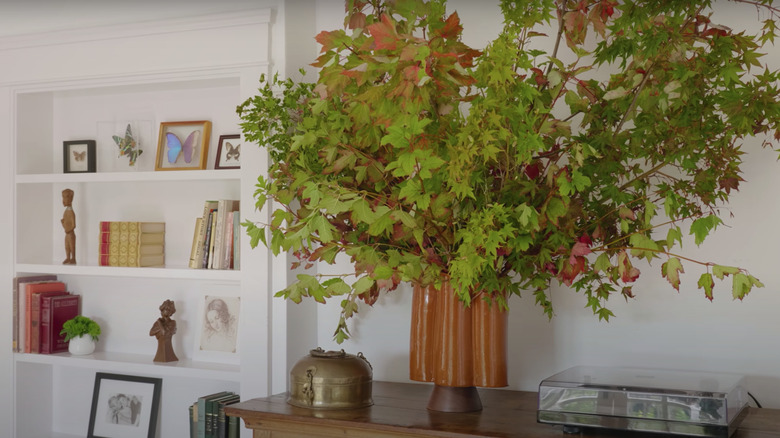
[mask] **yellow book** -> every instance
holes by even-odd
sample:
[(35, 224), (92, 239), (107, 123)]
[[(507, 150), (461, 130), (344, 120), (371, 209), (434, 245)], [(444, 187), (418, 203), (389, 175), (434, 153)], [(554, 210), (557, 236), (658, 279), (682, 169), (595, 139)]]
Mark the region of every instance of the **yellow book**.
[(200, 241), (201, 230), (203, 225), (203, 218), (201, 217), (196, 218), (193, 236), (190, 256), (189, 261), (189, 268), (199, 268), (200, 266), (199, 262), (200, 260), (197, 256), (199, 251), (198, 250), (199, 246), (201, 246)]
[(131, 267), (164, 265), (165, 222), (113, 221), (102, 221), (100, 225), (100, 242), (99, 265), (104, 266), (118, 266)]

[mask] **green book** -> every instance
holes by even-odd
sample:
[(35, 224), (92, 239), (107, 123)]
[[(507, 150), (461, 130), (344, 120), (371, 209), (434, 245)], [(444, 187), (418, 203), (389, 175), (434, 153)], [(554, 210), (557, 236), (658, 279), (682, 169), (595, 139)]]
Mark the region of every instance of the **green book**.
[(239, 417), (227, 416), (228, 433), (227, 438), (239, 438), (240, 434), (240, 426)]
[(206, 401), (206, 438), (218, 438), (218, 419), (219, 403), (224, 400), (235, 397), (235, 393), (230, 392), (218, 397), (212, 398)]
[(207, 421), (206, 423), (207, 411), (207, 401), (211, 399), (217, 398), (225, 395), (230, 393), (227, 391), (222, 391), (220, 392), (200, 397), (197, 402), (197, 434), (196, 438), (207, 438), (208, 436), (206, 431)]
[(216, 426), (216, 438), (227, 438), (227, 427), (225, 411), (225, 406), (236, 403), (240, 401), (240, 397), (238, 394), (234, 394), (234, 395), (215, 401), (217, 405)]

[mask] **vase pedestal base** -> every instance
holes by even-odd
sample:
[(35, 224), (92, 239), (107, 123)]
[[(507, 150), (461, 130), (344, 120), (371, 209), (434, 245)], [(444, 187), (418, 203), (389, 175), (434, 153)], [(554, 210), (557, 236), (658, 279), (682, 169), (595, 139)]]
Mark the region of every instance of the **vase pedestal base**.
[(472, 386), (468, 387), (454, 387), (434, 385), (427, 407), (428, 410), (442, 412), (472, 412), (482, 410), (482, 405), (480, 397), (476, 387)]

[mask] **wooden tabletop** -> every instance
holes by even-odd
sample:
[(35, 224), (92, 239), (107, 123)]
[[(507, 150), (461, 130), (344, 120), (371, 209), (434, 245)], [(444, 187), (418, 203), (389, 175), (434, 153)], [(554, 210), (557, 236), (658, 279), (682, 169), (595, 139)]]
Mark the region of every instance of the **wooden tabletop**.
[[(426, 407), (432, 386), (425, 384), (380, 382), (375, 380), (372, 388), (374, 405), (370, 407), (350, 410), (316, 410), (296, 407), (286, 403), (286, 394), (279, 394), (268, 397), (249, 400), (226, 407), (226, 414), (241, 417), (249, 428), (257, 430), (285, 430), (287, 433), (255, 435), (260, 436), (382, 436), (487, 437), (562, 438), (562, 427), (538, 423), (536, 419), (537, 393), (479, 388), (483, 411), (469, 413), (445, 413), (428, 411)], [(780, 438), (780, 410), (748, 408), (748, 412), (739, 429), (731, 438)], [(633, 433), (592, 429), (581, 435), (593, 438), (609, 437), (658, 438), (660, 434), (646, 433)], [(324, 433), (331, 429), (334, 433)], [(300, 430), (300, 435), (293, 432)]]

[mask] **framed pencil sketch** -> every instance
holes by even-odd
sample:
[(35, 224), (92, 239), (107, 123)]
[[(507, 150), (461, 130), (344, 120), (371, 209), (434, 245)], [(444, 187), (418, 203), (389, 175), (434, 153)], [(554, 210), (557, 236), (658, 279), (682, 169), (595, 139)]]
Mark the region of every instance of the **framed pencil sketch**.
[(200, 322), (196, 327), (197, 332), (195, 353), (193, 359), (198, 360), (211, 361), (227, 363), (237, 363), (238, 359), (237, 351), (238, 339), (238, 325), (240, 310), (240, 297), (228, 296), (205, 295), (201, 302), (199, 316)]
[(95, 380), (88, 432), (88, 438), (153, 438), (156, 433), (162, 383), (162, 379), (97, 372)]
[(92, 173), (96, 172), (96, 140), (77, 140), (75, 141), (63, 141), (63, 173)]
[(211, 121), (182, 121), (178, 122), (162, 122), (160, 126), (156, 160), (155, 165), (155, 170), (202, 170), (206, 168), (211, 129)]
[(219, 140), (216, 159), (214, 169), (240, 169), (240, 151), (241, 153), (240, 135), (220, 135)]

